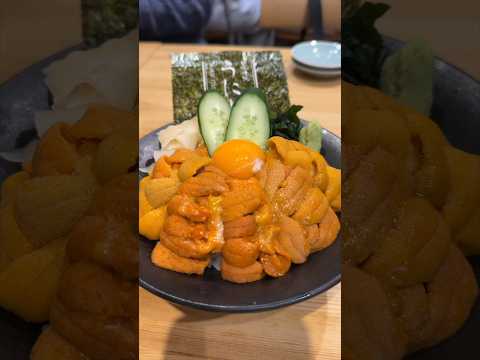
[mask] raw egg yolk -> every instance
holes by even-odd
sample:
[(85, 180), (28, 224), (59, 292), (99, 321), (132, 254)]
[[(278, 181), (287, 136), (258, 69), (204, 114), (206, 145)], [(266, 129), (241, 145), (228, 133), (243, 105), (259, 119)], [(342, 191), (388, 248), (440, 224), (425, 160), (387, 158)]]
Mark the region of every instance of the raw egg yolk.
[(235, 178), (242, 179), (247, 179), (253, 176), (259, 171), (261, 170), (265, 160), (265, 155), (261, 148), (255, 143), (245, 140), (231, 140), (224, 143), (219, 147), (217, 149), (213, 155), (212, 164), (217, 167), (228, 175)]

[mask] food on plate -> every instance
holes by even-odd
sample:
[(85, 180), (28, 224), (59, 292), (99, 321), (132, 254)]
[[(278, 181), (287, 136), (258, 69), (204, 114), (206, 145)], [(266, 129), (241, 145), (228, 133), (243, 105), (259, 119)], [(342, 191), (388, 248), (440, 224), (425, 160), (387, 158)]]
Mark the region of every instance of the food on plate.
[[(342, 352), (347, 358), (376, 357), (399, 359), (414, 351), (437, 344), (458, 331), (469, 315), (478, 295), (478, 286), (471, 266), (465, 256), (480, 254), (479, 221), (480, 189), (478, 185), (480, 170), (480, 156), (466, 153), (451, 146), (435, 122), (373, 88), (345, 83), (343, 87), (343, 136), (342, 151), (344, 155), (343, 199), (346, 204), (343, 214), (343, 275), (342, 320), (348, 325), (342, 337)], [(337, 191), (328, 184), (325, 193), (331, 204)], [(330, 178), (337, 175), (330, 171)]]
[[(0, 203), (0, 306), (43, 330), (32, 351), (31, 358), (35, 360), (52, 359), (138, 359), (138, 212), (138, 113), (131, 110), (138, 106), (138, 81), (137, 62), (138, 32), (132, 31), (127, 37), (110, 41), (95, 49), (87, 51), (72, 51), (60, 60), (48, 64), (43, 71), (51, 105), (51, 109), (39, 111), (29, 108), (27, 112), (34, 111), (34, 128), (20, 134), (17, 143), (21, 144), (33, 137), (25, 147), (0, 155), (8, 160), (22, 165), (22, 171), (9, 176), (3, 183)], [(112, 55), (123, 53), (112, 62)]]
[(334, 211), (335, 209), (332, 205), (332, 208), (328, 209), (327, 212), (319, 224), (314, 224), (307, 227), (307, 239), (310, 243), (311, 251), (318, 251), (322, 250), (330, 245), (332, 236), (334, 236), (334, 234), (338, 234), (340, 227), (340, 222)]
[(197, 114), (201, 133), (210, 155), (214, 153), (218, 146), (222, 144), (225, 138), (226, 130), (228, 125), (230, 114), (230, 105), (225, 97), (216, 91), (207, 91), (201, 98), (199, 102)]
[(271, 114), (273, 115), (270, 122), (271, 136), (277, 136), (292, 140), (299, 140), (300, 132), (302, 128), (302, 124), (300, 119), (297, 114), (303, 107), (299, 105), (291, 105), (288, 110), (282, 113), (276, 114)]
[(305, 145), (316, 151), (320, 151), (322, 143), (322, 127), (316, 122), (309, 122), (308, 125), (300, 130), (299, 139), (300, 142)]
[(346, 359), (378, 358), (391, 359), (401, 359), (406, 350), (406, 336), (401, 330), (390, 308), (388, 297), (380, 282), (374, 277), (359, 268), (344, 264), (342, 268), (342, 277), (348, 279), (342, 282), (342, 305), (342, 356)]
[(43, 71), (45, 75), (45, 82), (52, 96), (54, 112), (58, 110), (69, 110), (90, 105), (94, 103), (109, 104), (117, 108), (128, 111), (134, 110), (138, 97), (138, 73), (137, 68), (138, 30), (132, 30), (124, 37), (107, 41), (100, 46), (87, 51), (83, 50), (71, 51), (67, 56), (48, 65)]
[(449, 146), (444, 148), (451, 188), (442, 211), (444, 218), (451, 228), (453, 239), (463, 251), (467, 255), (476, 255), (480, 254), (480, 242), (477, 235), (480, 228), (480, 193), (477, 180), (480, 176), (480, 156), (467, 153), (458, 149)]
[(177, 175), (168, 177), (150, 179), (145, 183), (144, 190), (148, 203), (152, 205), (155, 208), (165, 205), (170, 198), (176, 193), (180, 183), (180, 180)]
[(151, 240), (157, 240), (159, 237), (165, 221), (166, 215), (166, 206), (163, 206), (159, 208), (154, 208), (152, 207), (140, 215), (139, 224), (140, 234)]
[(51, 306), (65, 263), (65, 239), (60, 238), (37, 250), (25, 254), (12, 261), (8, 265), (0, 274), (0, 304), (5, 308), (17, 314), (29, 322), (42, 322), (48, 319)]
[(155, 247), (151, 255), (152, 262), (156, 265), (163, 268), (174, 271), (189, 274), (196, 274), (201, 275), (209, 264), (209, 259), (196, 259), (186, 258), (178, 255), (174, 252), (170, 250), (165, 246), (160, 243), (158, 243)]
[[(208, 92), (202, 99), (199, 106), (199, 119), (201, 131), (210, 154), (206, 153), (202, 142), (198, 142), (195, 148), (176, 148), (173, 153), (164, 153), (151, 168), (150, 174), (141, 180), (139, 188), (139, 205), (140, 211), (139, 232), (148, 239), (158, 241), (151, 255), (152, 264), (172, 271), (201, 275), (220, 256), (219, 269), (224, 280), (239, 283), (258, 281), (268, 275), (275, 278), (286, 275), (293, 264), (303, 264), (313, 252), (324, 250), (335, 240), (340, 230), (340, 224), (337, 214), (341, 208), (340, 185), (340, 170), (330, 167), (319, 152), (297, 141), (277, 136), (270, 137), (270, 119), (264, 98), (258, 90), (250, 90), (241, 95), (233, 107), (228, 122), (224, 121), (228, 103), (215, 92)], [(317, 130), (308, 133), (312, 142), (318, 145)], [(219, 109), (223, 109), (222, 119), (217, 119)], [(176, 130), (169, 127), (170, 134), (178, 134)]]
[(428, 116), (432, 105), (433, 97), (434, 57), (433, 51), (429, 44), (425, 41), (416, 39), (407, 43), (401, 48), (387, 58), (383, 64), (380, 80), (380, 87), (384, 93), (393, 97), (401, 103), (411, 107), (420, 113)]
[(138, 215), (137, 189), (138, 183), (137, 173), (133, 172), (129, 172), (113, 179), (99, 188), (96, 192), (92, 203), (88, 212), (89, 215), (97, 215), (106, 217), (106, 216), (118, 219), (135, 219)]
[(240, 267), (231, 265), (223, 258), (221, 265), (221, 270), (222, 278), (231, 282), (237, 283), (239, 284), (252, 282), (260, 280), (265, 276), (262, 264), (260, 262), (256, 261), (251, 265), (244, 267)]
[(136, 237), (126, 221), (119, 218), (94, 215), (88, 215), (78, 222), (68, 237), (67, 250), (70, 262), (75, 262), (83, 260), (100, 264), (128, 279), (134, 280), (138, 275), (137, 261), (136, 257), (138, 252), (135, 241)]
[(76, 161), (78, 156), (74, 144), (70, 143), (66, 138), (68, 125), (64, 123), (58, 123), (49, 129), (40, 141), (34, 154), (32, 162), (33, 176), (42, 176), (63, 174), (73, 172)]
[(271, 134), (270, 125), (270, 119), (265, 95), (260, 89), (250, 89), (245, 91), (237, 99), (231, 108), (226, 98), (217, 92), (212, 90), (207, 92), (201, 97), (198, 107), (198, 120), (200, 132), (207, 148), (210, 156), (213, 156), (219, 146), (223, 144), (225, 140), (240, 139), (244, 139), (254, 143), (265, 149), (266, 141)]
[[(138, 143), (134, 132), (129, 129), (116, 131), (104, 138), (98, 145), (96, 149), (96, 153), (93, 159), (93, 168), (100, 183), (105, 183), (123, 174), (128, 173), (131, 169), (135, 167), (138, 159)], [(112, 157), (113, 153), (117, 156)]]
[[(185, 150), (195, 150), (196, 147), (201, 138), (200, 127), (199, 129), (198, 119), (194, 118), (193, 119), (187, 120), (177, 125), (172, 125), (158, 132), (157, 136), (159, 141), (162, 146), (160, 150), (154, 153), (155, 162), (165, 155), (171, 156), (175, 151), (181, 149), (185, 151), (179, 153), (179, 155), (186, 156), (190, 153)], [(172, 162), (176, 162), (173, 159)]]
[(71, 127), (68, 128), (67, 134), (77, 140), (102, 140), (114, 132), (122, 130), (134, 129), (136, 120), (134, 113), (126, 112), (110, 105), (94, 103), (87, 108), (81, 121), (74, 122)]
[(231, 111), (225, 138), (226, 140), (239, 139), (245, 139), (250, 141), (265, 149), (266, 147), (266, 141), (270, 135), (270, 120), (268, 107), (265, 95), (260, 89), (250, 89), (245, 91), (237, 99), (233, 105)]
[(265, 159), (265, 155), (262, 149), (256, 144), (246, 140), (232, 140), (224, 143), (216, 150), (212, 158), (212, 165), (217, 167), (231, 177), (242, 179), (247, 179), (251, 177), (260, 170), (263, 165)]
[(156, 205), (162, 202), (159, 195), (139, 203), (137, 199), (138, 179), (136, 169), (138, 150), (136, 135), (137, 118), (135, 114), (106, 105), (95, 104), (88, 108), (77, 123), (56, 123), (44, 133), (35, 149), (31, 163), (24, 166), (24, 170), (10, 176), (2, 184), (0, 218), (0, 305), (28, 321), (42, 323), (50, 320), (50, 325), (42, 334), (32, 352), (32, 359), (69, 358), (75, 359), (134, 358), (138, 357), (138, 306), (135, 302), (138, 290), (138, 236), (136, 219), (139, 211), (151, 214), (149, 200)]
[(51, 176), (32, 177), (24, 182), (18, 187), (14, 204), (16, 220), (19, 228), (36, 249), (41, 247), (53, 240), (66, 235), (80, 218), (85, 215), (93, 198), (93, 190), (89, 179), (79, 175), (55, 175)]
[(205, 168), (205, 171), (189, 179), (180, 185), (179, 189), (179, 193), (188, 195), (196, 197), (203, 197), (211, 195), (219, 195), (224, 192), (228, 189), (228, 185), (225, 178), (225, 174), (215, 167), (210, 166)]
[(138, 300), (138, 281), (132, 281), (115, 272), (109, 271), (99, 263), (90, 261), (85, 258), (70, 264), (64, 271), (50, 314), (51, 327), (80, 351), (84, 353), (91, 359), (118, 358), (132, 359), (137, 358), (138, 350)]
[(31, 360), (37, 360), (63, 359), (66, 360), (88, 360), (88, 358), (76, 348), (50, 327), (49, 327), (41, 333), (34, 346), (31, 353)]

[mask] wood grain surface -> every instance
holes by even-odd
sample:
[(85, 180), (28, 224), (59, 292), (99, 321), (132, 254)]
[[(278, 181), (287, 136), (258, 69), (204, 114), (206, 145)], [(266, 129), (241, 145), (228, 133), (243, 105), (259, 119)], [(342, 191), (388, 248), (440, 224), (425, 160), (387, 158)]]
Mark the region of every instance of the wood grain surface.
[[(260, 360), (268, 359), (283, 360), (340, 359), (341, 313), (341, 286), (337, 285), (327, 292), (304, 302), (278, 310), (248, 314), (227, 314), (213, 313), (176, 306), (141, 289), (139, 293), (140, 313), (140, 359), (145, 360), (171, 359), (180, 360), (186, 359), (235, 360), (251, 359)], [(171, 121), (173, 116), (171, 88), (170, 53), (177, 52), (233, 50), (247, 50), (244, 48), (186, 45), (165, 45), (157, 43), (141, 43), (139, 56), (140, 78), (140, 137)], [(327, 81), (312, 79), (294, 70), (291, 60), (289, 49), (281, 49), (288, 80), (291, 102), (305, 106), (300, 115), (306, 119), (319, 119), (323, 126), (340, 135), (340, 124), (341, 99), (339, 79)]]

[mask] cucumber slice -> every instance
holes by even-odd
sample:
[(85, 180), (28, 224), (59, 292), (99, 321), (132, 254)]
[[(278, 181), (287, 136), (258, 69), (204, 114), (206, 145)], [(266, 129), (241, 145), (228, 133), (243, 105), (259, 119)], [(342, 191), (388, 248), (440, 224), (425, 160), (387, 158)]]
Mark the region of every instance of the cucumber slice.
[(233, 105), (228, 125), (226, 136), (226, 140), (237, 139), (242, 139), (251, 141), (263, 148), (266, 148), (266, 143), (270, 135), (270, 123), (268, 107), (266, 102), (266, 98), (263, 92), (258, 89), (249, 89), (240, 96)]
[(225, 134), (230, 114), (230, 106), (226, 98), (216, 91), (211, 90), (206, 92), (202, 97), (199, 102), (197, 111), (200, 131), (208, 150), (209, 154), (212, 155), (218, 146), (224, 142), (225, 138)]

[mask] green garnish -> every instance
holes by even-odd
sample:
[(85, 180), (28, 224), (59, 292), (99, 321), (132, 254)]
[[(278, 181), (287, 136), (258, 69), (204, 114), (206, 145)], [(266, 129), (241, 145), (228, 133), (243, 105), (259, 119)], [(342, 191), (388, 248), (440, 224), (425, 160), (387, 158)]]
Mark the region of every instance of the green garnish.
[(300, 130), (302, 126), (297, 114), (304, 106), (298, 105), (291, 105), (289, 109), (285, 112), (278, 115), (272, 114), (270, 123), (271, 123), (272, 136), (280, 136), (288, 139), (295, 140), (299, 139)]
[(365, 2), (362, 6), (353, 11), (348, 11), (342, 21), (342, 72), (353, 78), (362, 84), (374, 87), (378, 87), (378, 83), (384, 58), (383, 43), (383, 38), (375, 27), (375, 22), (389, 10), (390, 6), (382, 3), (377, 3)]
[(307, 146), (316, 151), (320, 151), (322, 144), (322, 127), (315, 121), (311, 122), (305, 127), (301, 129), (299, 139), (301, 143)]

